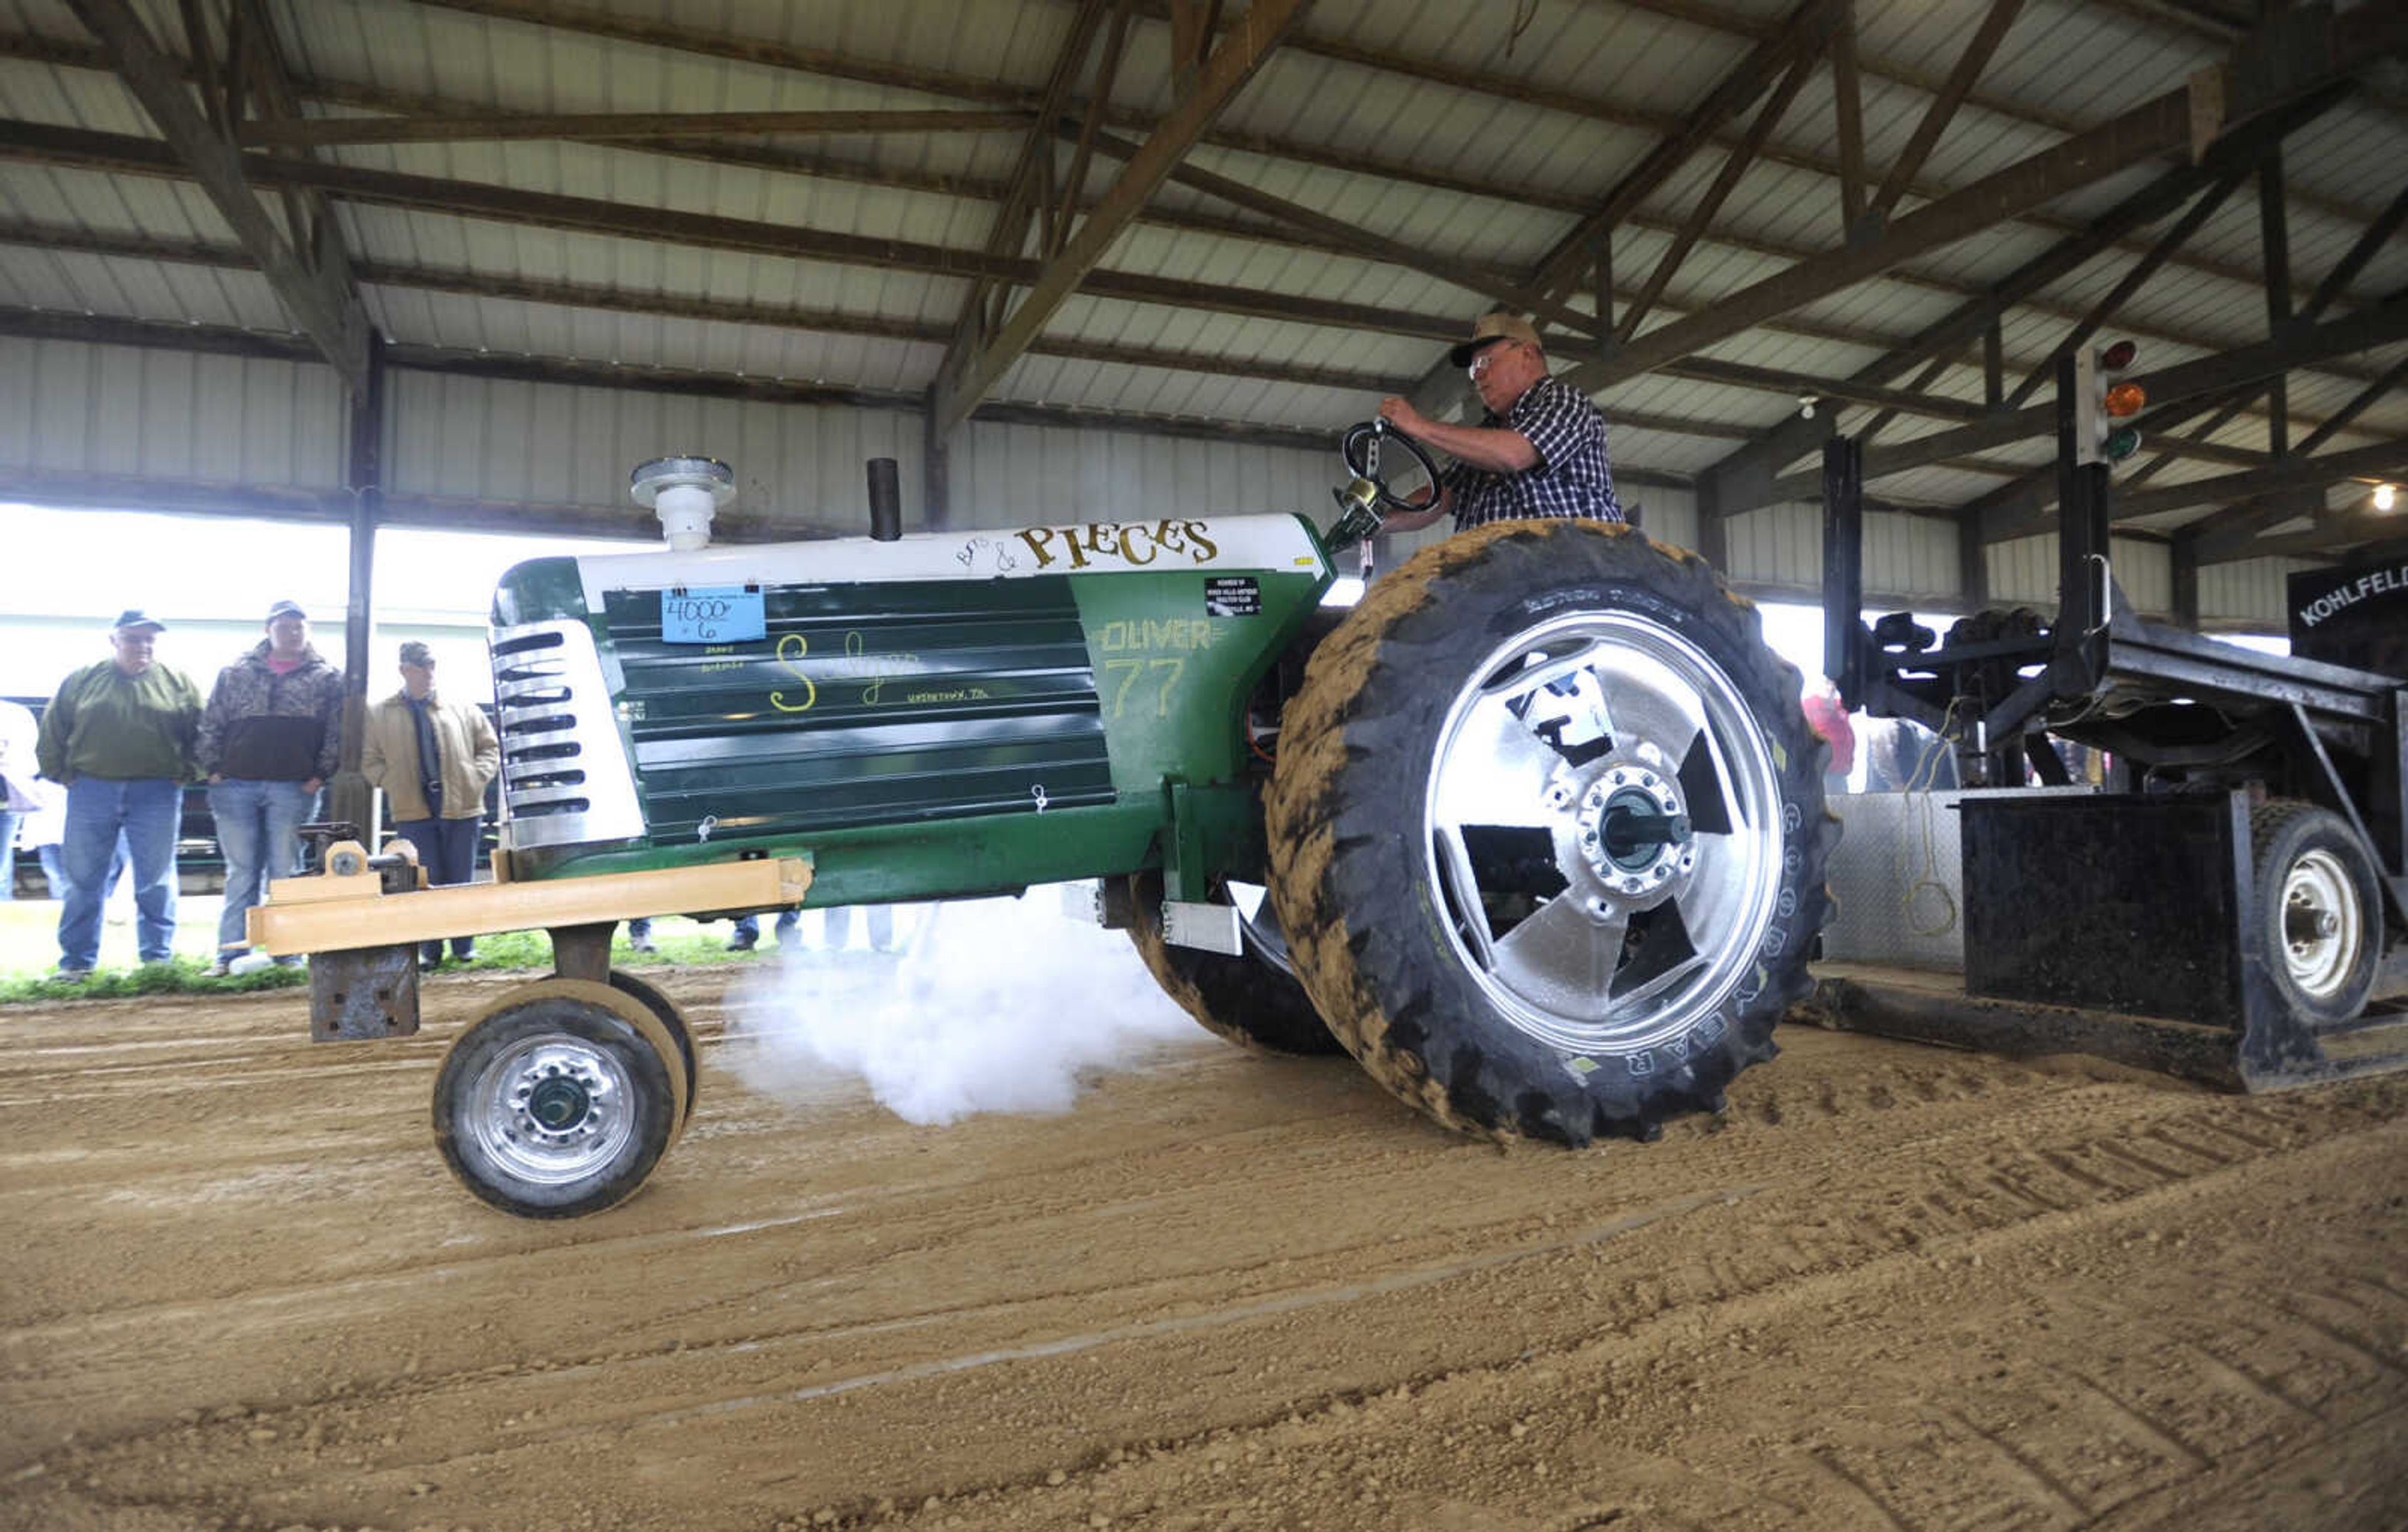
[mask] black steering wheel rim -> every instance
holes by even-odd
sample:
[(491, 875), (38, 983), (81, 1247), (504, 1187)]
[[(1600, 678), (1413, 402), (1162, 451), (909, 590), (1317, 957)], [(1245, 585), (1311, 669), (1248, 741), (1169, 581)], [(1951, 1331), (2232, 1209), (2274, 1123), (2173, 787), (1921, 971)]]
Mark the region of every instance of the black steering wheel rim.
[(1382, 454), (1399, 446), (1426, 477), (1434, 498), (1439, 485), (1439, 471), (1425, 447), (1381, 419), (1349, 426), (1340, 438), (1341, 461), (1350, 475), (1373, 485), (1380, 507), (1392, 511), (1407, 512), (1426, 508), (1426, 505), (1401, 499), (1389, 491), (1385, 474), (1375, 470), (1369, 447), (1376, 440)]

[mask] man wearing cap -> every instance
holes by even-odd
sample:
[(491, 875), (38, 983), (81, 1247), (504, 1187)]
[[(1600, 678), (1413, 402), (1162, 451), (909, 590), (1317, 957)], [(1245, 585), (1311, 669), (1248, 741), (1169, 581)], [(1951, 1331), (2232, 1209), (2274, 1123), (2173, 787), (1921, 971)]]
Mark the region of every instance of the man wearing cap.
[(226, 874), (217, 961), (208, 971), (216, 977), (247, 952), (246, 911), (265, 898), (267, 881), (299, 872), (299, 826), (314, 818), (321, 787), (337, 766), (345, 678), (309, 644), (309, 625), (304, 609), (290, 600), (273, 603), (265, 620), (265, 637), (217, 677), (200, 724), (197, 752)]
[(36, 752), (41, 775), (67, 788), (64, 859), (70, 888), (58, 924), (61, 978), (76, 981), (89, 977), (97, 960), (107, 876), (122, 833), (125, 838), (136, 887), (137, 951), (144, 963), (165, 962), (173, 952), (177, 900), (175, 853), (184, 785), (195, 778), (194, 747), (203, 704), (191, 679), (154, 661), (155, 638), (165, 626), (137, 609), (121, 613), (110, 632), (113, 658), (75, 671), (61, 684), (41, 717)]
[(1480, 426), (1457, 426), (1431, 421), (1402, 397), (1383, 398), (1378, 413), (1398, 430), (1456, 459), (1441, 474), (1429, 508), (1388, 516), (1387, 531), (1414, 531), (1451, 510), (1456, 532), (1498, 520), (1524, 518), (1625, 520), (1612, 488), (1603, 416), (1585, 395), (1550, 377), (1540, 336), (1527, 320), (1494, 311), (1476, 321), (1471, 338), (1451, 350), (1450, 362), (1465, 368), (1487, 412)]
[[(478, 707), (443, 701), (434, 690), (435, 658), (424, 642), (402, 643), (399, 654), (403, 689), (370, 707), (365, 733), (361, 771), (369, 782), (385, 793), (397, 831), (413, 846), (432, 885), (466, 883), (474, 878), (485, 790), (499, 769), (499, 745), (491, 723)], [(441, 964), (441, 941), (422, 945), (421, 968), (432, 969)], [(465, 962), (474, 957), (473, 937), (452, 938), (452, 957)]]

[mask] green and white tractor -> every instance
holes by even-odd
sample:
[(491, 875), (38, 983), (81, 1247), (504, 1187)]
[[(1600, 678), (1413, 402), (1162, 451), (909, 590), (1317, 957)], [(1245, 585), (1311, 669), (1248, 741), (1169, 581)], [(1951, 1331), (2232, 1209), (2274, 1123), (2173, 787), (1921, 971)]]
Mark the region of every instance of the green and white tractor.
[(617, 556), (539, 558), (510, 570), (494, 595), (491, 637), (507, 813), (492, 884), (426, 890), (402, 850), (330, 845), (323, 875), (280, 883), (253, 936), (271, 952), (313, 952), (314, 1036), (386, 1037), (417, 1027), (415, 942), (465, 929), (550, 928), (559, 974), (498, 999), (454, 1041), (435, 1091), (438, 1145), (466, 1185), (495, 1208), (538, 1218), (596, 1212), (633, 1194), (672, 1144), (695, 1103), (694, 1040), (674, 1005), (608, 962), (611, 923), (636, 915), (952, 899), (1087, 879), (1166, 990), (1213, 1032), (1276, 1053), (1348, 1052), (1395, 1095), (1455, 1130), (1584, 1145), (1603, 1135), (1652, 1138), (1669, 1117), (1717, 1108), (1737, 1072), (1773, 1054), (1773, 1024), (1807, 988), (1806, 960), (1827, 910), (1823, 745), (1802, 716), (1799, 676), (1763, 644), (1757, 614), (1698, 557), (1620, 525), (1575, 520), (1496, 523), (1422, 549), (1345, 607), (1326, 605), (1344, 550), (1365, 542), (1398, 499), (1378, 469), (1379, 434), (1356, 428), (1340, 516), (1326, 531), (1300, 514), (1132, 514), (1119, 521), (894, 536), (891, 465), (872, 465), (873, 536), (773, 545), (710, 545), (706, 525), (733, 478), (710, 459), (663, 459), (637, 470), (636, 490), (670, 528), (663, 550)]

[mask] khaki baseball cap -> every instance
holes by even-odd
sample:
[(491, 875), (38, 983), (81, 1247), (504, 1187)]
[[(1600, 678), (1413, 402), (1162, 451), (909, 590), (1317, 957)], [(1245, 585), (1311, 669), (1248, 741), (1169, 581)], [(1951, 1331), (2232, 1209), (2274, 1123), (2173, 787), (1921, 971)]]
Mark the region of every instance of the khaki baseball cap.
[(1528, 321), (1506, 311), (1498, 310), (1482, 315), (1474, 323), (1471, 338), (1452, 348), (1449, 354), (1450, 363), (1456, 367), (1467, 366), (1480, 351), (1499, 341), (1516, 341), (1526, 343), (1543, 351), (1543, 345), (1536, 329)]

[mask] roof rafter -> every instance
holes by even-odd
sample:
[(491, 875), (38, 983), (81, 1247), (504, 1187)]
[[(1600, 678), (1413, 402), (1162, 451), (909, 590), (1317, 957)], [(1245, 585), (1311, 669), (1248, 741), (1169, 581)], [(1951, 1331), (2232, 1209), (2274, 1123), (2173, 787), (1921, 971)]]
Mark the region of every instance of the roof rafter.
[[(982, 275), (1000, 283), (1025, 283), (1039, 267), (1033, 260), (901, 241), (824, 234), (720, 217), (692, 215), (666, 224), (655, 210), (588, 199), (383, 171), (261, 158), (250, 165), (251, 175), (266, 184), (288, 179), (350, 200), (694, 247), (888, 266), (953, 277)], [(1288, 294), (1097, 270), (1086, 285), (1100, 295), (1438, 340), (1451, 340), (1461, 328), (1454, 317), (1294, 297)], [(1978, 409), (1967, 402), (1700, 357), (1671, 364), (1660, 370), (1670, 376), (1723, 383), (1793, 397), (1805, 392), (1898, 408), (1944, 420), (1964, 422)], [(60, 163), (150, 175), (179, 174), (174, 159), (152, 140), (0, 121), (0, 153), (13, 150)], [(1872, 349), (1887, 343), (1876, 336), (1800, 326), (1801, 332)], [(157, 257), (173, 260), (181, 248), (170, 243)]]
[(126, 0), (69, 0), (70, 7), (100, 41), (128, 89), (159, 128), (173, 155), (194, 176), (270, 283), (282, 306), (355, 395), (366, 389), (368, 365), (368, 325), (357, 294), (349, 285), (338, 246), (323, 242), (300, 250), (280, 231), (244, 178), (245, 159), (222, 130), (210, 122), (187, 91), (177, 61), (162, 50)]
[(1193, 89), (1182, 94), (1063, 249), (1045, 265), (1016, 308), (984, 345), (941, 371), (930, 394), (931, 429), (949, 432), (985, 396), (1071, 293), (1078, 288), (1188, 150), (1279, 44), (1310, 0), (1254, 0), (1237, 27), (1224, 36), (1197, 76)]
[[(1885, 220), (1911, 185), (2020, 12), (2023, 0), (1994, 0), (1939, 94), (1935, 97), (1866, 208), (1863, 214), (1877, 225)], [(1850, 220), (1851, 231), (1856, 232), (1857, 220)]]
[(704, 138), (757, 134), (809, 136), (1025, 132), (1031, 114), (1017, 110), (780, 110), (675, 113), (508, 114), (478, 116), (332, 118), (247, 122), (239, 126), (236, 138), (246, 148), (307, 147), (387, 143), (543, 139)]
[[(1035, 108), (1038, 93), (1006, 81), (908, 66), (755, 37), (711, 34), (552, 0), (417, 0), (431, 7), (811, 74), (906, 88), (936, 95)], [(1369, 50), (1300, 28), (1288, 45), (1297, 50), (1591, 118), (1662, 136), (1680, 131), (1684, 119), (1546, 87), (1526, 80)], [(1581, 212), (1591, 203), (1544, 187), (1509, 187), (1472, 176), (1449, 174), (1359, 152), (1342, 152), (1274, 136), (1224, 129), (1203, 134), (1199, 144), (1379, 177), (1409, 184)], [(1827, 157), (1773, 143), (1764, 152), (1765, 159), (1836, 178), (1840, 167)], [(2183, 265), (2256, 285), (2256, 276), (2220, 263), (2187, 256)], [(1108, 113), (1108, 125), (1142, 130), (1154, 126), (1152, 116), (1130, 108)], [(1705, 24), (1743, 36), (1758, 36), (1766, 29), (1724, 18)], [(2079, 225), (2034, 213), (2020, 221), (2052, 232), (2067, 233)], [(2069, 132), (2078, 125), (2028, 112), (2019, 120)], [(2361, 210), (2325, 205), (2320, 210), (2356, 222), (2368, 216)], [(1944, 186), (1917, 185), (1912, 193), (1928, 201), (1947, 193)], [(1977, 104), (2013, 115), (2004, 104), (1975, 96)], [(1901, 82), (1936, 88), (1897, 72)]]
[[(608, 147), (664, 154), (704, 164), (722, 164), (990, 201), (1001, 200), (1009, 189), (1002, 183), (882, 167), (767, 147), (701, 144), (692, 140), (615, 140)], [(1299, 230), (1242, 223), (1192, 211), (1149, 206), (1140, 222), (1292, 247), (1365, 254), (1359, 243), (1315, 236)], [(327, 81), (304, 82), (302, 93), (334, 105), (413, 115), (476, 114), (480, 108), (447, 100)], [(0, 56), (30, 59), (64, 67), (108, 68), (96, 48), (19, 34), (0, 34)], [(1587, 204), (1548, 188), (1443, 179), (1426, 182), (1474, 194), (1578, 212)], [(1709, 225), (1700, 242), (1794, 261), (1816, 253), (1806, 247)], [(1984, 290), (1971, 283), (1902, 266), (1885, 273), (1882, 279), (1960, 297), (1982, 297)], [(2168, 326), (2132, 325), (2135, 335), (2215, 351), (2231, 343), (2229, 337), (2211, 337)], [(2059, 318), (2076, 320), (2080, 312), (2027, 294), (2017, 306)], [(1681, 224), (1640, 212), (1624, 221), (1627, 226), (1675, 236)], [(1408, 168), (1369, 163), (1347, 166), (1383, 176), (1406, 176)], [(2238, 281), (2246, 275), (2212, 264), (2199, 267)], [(2332, 370), (2362, 380), (2373, 373), (2344, 366)], [(1799, 326), (1794, 333), (1845, 338), (1813, 327)], [(1309, 163), (1338, 165), (1338, 158), (1323, 153)]]

